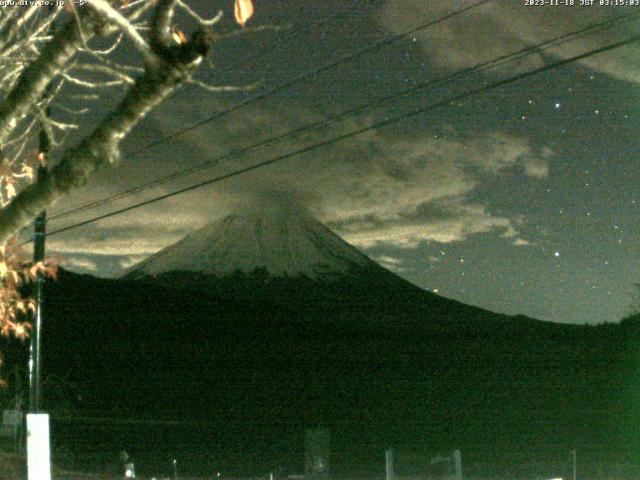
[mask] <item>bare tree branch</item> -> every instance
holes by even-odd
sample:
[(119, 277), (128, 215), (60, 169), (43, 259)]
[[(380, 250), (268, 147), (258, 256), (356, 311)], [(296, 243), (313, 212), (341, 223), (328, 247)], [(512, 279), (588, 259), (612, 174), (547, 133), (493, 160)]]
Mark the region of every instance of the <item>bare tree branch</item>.
[(211, 85), (196, 79), (191, 78), (186, 81), (186, 83), (194, 85), (206, 91), (214, 93), (227, 92), (248, 91), (252, 91), (256, 89), (262, 82), (258, 82), (253, 84), (243, 86), (221, 85)]
[[(122, 84), (122, 82), (129, 84), (133, 84), (135, 83), (134, 79), (117, 68), (113, 68), (109, 66), (100, 64), (94, 64), (82, 63), (84, 64), (75, 65), (70, 68), (70, 70), (76, 70), (94, 72), (98, 72), (110, 77), (120, 79)], [(137, 68), (134, 70), (140, 73), (144, 72), (144, 69)], [(121, 66), (120, 69), (124, 69)]]
[(116, 26), (131, 40), (133, 45), (140, 53), (146, 63), (153, 64), (156, 60), (155, 56), (146, 41), (140, 35), (134, 26), (130, 23), (128, 19), (121, 14), (108, 3), (104, 0), (90, 0), (89, 3), (95, 10), (105, 17), (108, 21)]
[(152, 18), (151, 25), (150, 38), (151, 46), (158, 55), (163, 56), (172, 43), (171, 26), (176, 4), (176, 0), (160, 0)]
[(79, 26), (73, 18), (69, 20), (46, 46), (36, 61), (29, 66), (22, 74), (18, 82), (0, 104), (0, 144), (4, 143), (20, 121), (27, 113), (30, 107), (39, 100), (48, 85), (74, 55), (82, 44), (82, 29), (89, 33), (95, 25), (95, 21), (88, 18), (85, 22)]
[(215, 16), (210, 19), (206, 19), (202, 17), (193, 10), (189, 5), (185, 3), (181, 0), (177, 0), (178, 5), (193, 18), (203, 27), (210, 27), (216, 24), (221, 20), (223, 16), (223, 12), (219, 11), (216, 16)]
[(31, 7), (18, 9), (18, 13), (12, 17), (11, 16), (7, 16), (6, 20), (13, 20), (3, 22), (2, 28), (0, 31), (0, 48), (4, 49), (4, 48), (11, 40), (14, 36), (31, 17), (42, 8), (38, 5), (32, 5)]
[(209, 32), (197, 31), (186, 45), (175, 46), (159, 68), (148, 68), (144, 75), (137, 79), (134, 85), (115, 109), (105, 117), (95, 130), (76, 147), (67, 151), (45, 180), (29, 186), (22, 191), (13, 201), (0, 211), (0, 244), (6, 241), (13, 233), (32, 220), (34, 216), (70, 190), (85, 184), (90, 174), (99, 168), (115, 163), (118, 159), (119, 143), (142, 118), (187, 79), (195, 68), (201, 63), (213, 40), (213, 36)]
[[(84, 88), (93, 89), (109, 88), (121, 86), (125, 85), (125, 81), (121, 79), (117, 80), (107, 81), (102, 82), (96, 81), (91, 81), (80, 79), (62, 71), (61, 76), (70, 83)], [(133, 80), (130, 82), (133, 83)]]

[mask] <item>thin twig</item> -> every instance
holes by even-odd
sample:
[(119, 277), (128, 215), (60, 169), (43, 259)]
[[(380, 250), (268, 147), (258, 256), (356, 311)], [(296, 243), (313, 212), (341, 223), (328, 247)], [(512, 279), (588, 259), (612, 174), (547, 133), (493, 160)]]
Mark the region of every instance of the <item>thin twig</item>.
[(155, 63), (156, 58), (150, 47), (127, 18), (115, 9), (105, 0), (89, 0), (89, 4), (100, 14), (106, 18), (111, 23), (117, 26), (132, 42), (134, 46), (142, 56), (144, 61), (151, 64)]
[(188, 14), (193, 18), (202, 26), (206, 27), (210, 27), (218, 23), (223, 17), (223, 11), (221, 10), (213, 17), (209, 19), (205, 19), (195, 12), (189, 5), (185, 3), (181, 0), (177, 0), (177, 4)]
[(191, 84), (213, 93), (226, 92), (250, 91), (256, 90), (255, 89), (264, 82), (257, 82), (253, 84), (242, 86), (229, 86), (211, 85), (196, 79), (191, 78), (186, 81), (186, 83)]
[(286, 30), (292, 28), (292, 25), (289, 24), (285, 25), (266, 25), (235, 30), (224, 34), (217, 35), (216, 38), (217, 40), (234, 38), (243, 35), (248, 34), (259, 33), (269, 31), (281, 31)]

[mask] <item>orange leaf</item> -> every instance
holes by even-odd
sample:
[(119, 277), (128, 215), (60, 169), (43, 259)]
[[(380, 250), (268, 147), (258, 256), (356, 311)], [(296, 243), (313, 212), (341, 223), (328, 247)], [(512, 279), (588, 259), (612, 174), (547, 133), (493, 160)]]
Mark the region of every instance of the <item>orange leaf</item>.
[(254, 13), (254, 9), (253, 5), (252, 0), (235, 0), (234, 11), (235, 20), (239, 25), (244, 26), (247, 21), (251, 18)]
[(176, 28), (172, 28), (172, 34), (174, 41), (178, 44), (183, 44), (187, 43), (188, 40), (185, 34), (180, 30)]
[(29, 334), (29, 332), (30, 324), (26, 323), (16, 323), (14, 329), (14, 334), (17, 339), (22, 340), (28, 338)]
[(58, 279), (57, 278), (58, 269), (57, 265), (46, 265), (45, 269), (44, 270), (44, 274), (48, 277), (54, 280)]

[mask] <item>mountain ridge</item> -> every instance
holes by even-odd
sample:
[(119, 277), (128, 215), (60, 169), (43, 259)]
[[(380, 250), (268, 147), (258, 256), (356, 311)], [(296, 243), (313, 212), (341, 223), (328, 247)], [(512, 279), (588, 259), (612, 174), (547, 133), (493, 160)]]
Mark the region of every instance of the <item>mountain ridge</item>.
[(195, 231), (176, 243), (159, 251), (128, 270), (124, 276), (130, 278), (147, 275), (151, 276), (170, 271), (193, 271), (221, 276), (238, 272), (252, 273), (256, 269), (265, 268), (272, 276), (287, 276), (292, 277), (302, 275), (314, 279), (327, 275), (341, 275), (354, 268), (374, 264), (372, 260), (344, 241), (328, 228), (307, 214), (288, 212), (285, 208), (275, 209), (257, 211), (245, 211), (232, 213)]
[(372, 307), (370, 315), (408, 313), (418, 314), (422, 313), (431, 318), (467, 315), (469, 319), (487, 316), (494, 320), (506, 316), (440, 296), (421, 288), (377, 263), (345, 241), (327, 227), (304, 212), (271, 206), (265, 209), (235, 212), (206, 225), (130, 268), (121, 278), (207, 292), (216, 297), (242, 301), (269, 301), (304, 309), (325, 310)]

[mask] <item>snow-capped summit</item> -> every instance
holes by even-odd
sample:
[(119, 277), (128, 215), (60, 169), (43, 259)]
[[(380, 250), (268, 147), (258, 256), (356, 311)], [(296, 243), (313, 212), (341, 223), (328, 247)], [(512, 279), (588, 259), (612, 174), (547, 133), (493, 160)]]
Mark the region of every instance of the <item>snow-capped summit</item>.
[(132, 268), (127, 274), (128, 279), (146, 276), (156, 276), (170, 272), (193, 272), (220, 277), (238, 273), (250, 274), (259, 271), (265, 271), (271, 277), (304, 277), (314, 280), (347, 273), (359, 268), (371, 266), (373, 262), (308, 214), (296, 209), (292, 210), (278, 204), (261, 206), (259, 210), (247, 209), (237, 213), (233, 213), (196, 231), (177, 243), (158, 252)]
[(277, 304), (303, 312), (320, 311), (329, 312), (321, 318), (347, 317), (355, 321), (364, 317), (398, 322), (399, 318), (412, 319), (464, 317), (481, 317), (488, 312), (447, 299), (422, 289), (381, 266), (361, 253), (303, 210), (281, 201), (273, 203), (265, 201), (237, 211), (199, 229), (173, 245), (167, 247), (134, 266), (123, 276), (124, 280), (167, 286), (185, 291), (197, 291), (222, 300)]
[(201, 291), (222, 299), (274, 302), (287, 305), (320, 306), (325, 309), (328, 305), (344, 307), (348, 305), (402, 305), (415, 310), (415, 305), (440, 303), (443, 299), (412, 284), (374, 262), (303, 210), (281, 201), (273, 203), (267, 201), (243, 208), (194, 232), (175, 244), (167, 247), (131, 268), (124, 276), (124, 280), (136, 280)]

